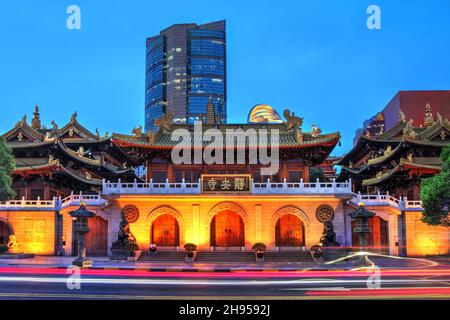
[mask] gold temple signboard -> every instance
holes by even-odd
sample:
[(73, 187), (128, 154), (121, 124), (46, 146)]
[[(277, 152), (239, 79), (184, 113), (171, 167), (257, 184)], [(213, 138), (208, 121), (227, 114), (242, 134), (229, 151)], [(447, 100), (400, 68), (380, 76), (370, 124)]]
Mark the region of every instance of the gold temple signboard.
[(202, 174), (201, 177), (201, 187), (202, 193), (251, 193), (251, 174)]

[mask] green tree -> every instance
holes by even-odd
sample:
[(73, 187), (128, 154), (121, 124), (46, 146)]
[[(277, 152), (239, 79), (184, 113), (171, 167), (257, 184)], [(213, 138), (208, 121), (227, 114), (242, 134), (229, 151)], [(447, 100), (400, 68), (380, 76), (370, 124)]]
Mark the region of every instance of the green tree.
[(443, 164), (441, 172), (433, 177), (421, 180), (421, 189), (420, 194), (424, 209), (422, 221), (430, 225), (439, 226), (450, 226), (450, 221), (448, 211), (450, 204), (450, 145), (446, 146), (441, 153), (441, 158)]
[(319, 179), (319, 182), (324, 182), (325, 180), (325, 176), (322, 169), (320, 168), (311, 168), (310, 173), (310, 182), (317, 182), (317, 179)]
[(12, 174), (15, 168), (15, 162), (11, 149), (7, 144), (4, 138), (0, 136), (0, 201), (4, 201), (13, 198), (15, 194), (11, 187), (12, 183)]

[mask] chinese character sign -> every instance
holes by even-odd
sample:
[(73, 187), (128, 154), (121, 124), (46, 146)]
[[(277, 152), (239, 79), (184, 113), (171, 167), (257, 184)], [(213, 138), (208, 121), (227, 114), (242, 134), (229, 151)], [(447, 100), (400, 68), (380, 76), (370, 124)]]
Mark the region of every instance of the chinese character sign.
[(251, 193), (251, 175), (241, 174), (243, 175), (235, 174), (226, 175), (214, 174), (207, 174), (201, 176), (202, 188), (202, 193)]

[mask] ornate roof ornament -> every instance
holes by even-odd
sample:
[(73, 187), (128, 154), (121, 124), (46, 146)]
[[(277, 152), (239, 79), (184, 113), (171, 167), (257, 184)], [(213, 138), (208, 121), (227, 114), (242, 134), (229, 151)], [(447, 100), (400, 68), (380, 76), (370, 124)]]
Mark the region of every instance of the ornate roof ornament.
[(411, 153), (410, 152), (407, 156), (407, 160), (410, 162), (413, 162), (413, 154)]
[(81, 145), (77, 151), (78, 157), (83, 157), (84, 155), (84, 147), (82, 146)]
[(291, 113), (289, 109), (285, 109), (283, 113), (283, 115), (285, 118), (286, 119), (285, 124), (287, 130), (297, 127), (297, 128), (301, 128), (301, 127), (303, 123), (303, 118), (301, 118), (295, 115), (295, 111)]
[(446, 134), (444, 130), (442, 128), (440, 135), (441, 140), (444, 141), (446, 138)]
[(161, 117), (155, 120), (154, 119), (154, 123), (159, 130), (163, 129), (167, 131), (171, 131), (171, 126), (173, 122), (173, 118), (174, 116), (173, 112), (169, 112), (167, 113)]
[(73, 137), (74, 133), (74, 132), (73, 128), (70, 128), (68, 133), (70, 137)]
[(92, 178), (92, 176), (91, 172), (87, 171), (86, 170), (85, 175), (87, 180), (91, 180)]
[(155, 142), (155, 133), (152, 131), (151, 130), (148, 134), (149, 143), (152, 144), (156, 143)]
[(54, 120), (51, 121), (52, 128), (52, 132), (53, 134), (57, 134), (58, 132), (58, 126)]
[(403, 135), (410, 138), (415, 139), (417, 138), (417, 134), (414, 130), (412, 125), (413, 121), (411, 118), (410, 121), (407, 122), (405, 128), (403, 130)]
[(34, 109), (33, 118), (31, 122), (31, 127), (37, 130), (41, 129), (41, 124), (39, 112), (39, 107), (37, 104)]
[(311, 136), (315, 138), (319, 136), (322, 131), (317, 125), (313, 124), (311, 130)]
[(400, 109), (399, 113), (400, 117), (400, 121), (403, 123), (406, 123), (407, 121), (405, 114)]
[(392, 152), (392, 148), (389, 144), (384, 152), (384, 156), (387, 156), (391, 154)]
[(436, 115), (437, 119), (437, 122), (439, 122), (441, 126), (444, 126), (444, 120), (440, 113), (438, 111)]
[(433, 116), (431, 110), (431, 106), (427, 101), (426, 107), (425, 105), (425, 110), (424, 125), (427, 127), (429, 127), (433, 125), (434, 121)]
[(77, 111), (76, 111), (72, 114), (70, 122), (73, 123), (77, 122)]
[(20, 122), (20, 126), (22, 127), (27, 124), (27, 115), (25, 114), (22, 118)]
[(137, 127), (133, 128), (132, 133), (135, 137), (140, 138), (142, 135), (142, 126)]
[(18, 136), (17, 137), (19, 142), (22, 142), (23, 140), (23, 136), (22, 132), (19, 132)]

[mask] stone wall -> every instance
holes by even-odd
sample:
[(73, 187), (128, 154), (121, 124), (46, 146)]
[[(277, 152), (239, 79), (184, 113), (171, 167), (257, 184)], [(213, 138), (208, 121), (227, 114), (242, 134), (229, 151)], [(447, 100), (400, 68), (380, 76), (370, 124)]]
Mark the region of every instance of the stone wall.
[(450, 228), (446, 227), (436, 227), (425, 224), (421, 221), (422, 213), (420, 212), (405, 212), (406, 238), (407, 256), (419, 256), (430, 255), (449, 254), (449, 234)]
[(32, 253), (40, 255), (55, 255), (55, 249), (56, 218), (57, 212), (55, 211), (38, 211), (12, 210), (10, 211), (0, 211), (0, 221), (5, 222), (13, 229), (13, 232), (16, 237), (21, 250), (25, 253)]

